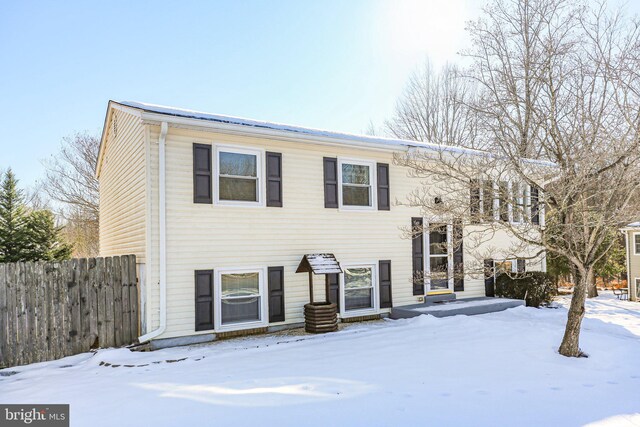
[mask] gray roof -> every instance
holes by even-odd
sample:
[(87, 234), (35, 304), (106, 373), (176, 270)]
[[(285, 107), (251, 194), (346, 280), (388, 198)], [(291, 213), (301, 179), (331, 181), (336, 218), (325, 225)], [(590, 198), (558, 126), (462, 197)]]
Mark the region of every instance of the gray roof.
[[(413, 147), (426, 149), (434, 151), (487, 156), (494, 156), (491, 152), (450, 145), (439, 144), (373, 136), (369, 136), (337, 132), (278, 123), (203, 112), (179, 108), (132, 101), (113, 101), (118, 104), (152, 113), (185, 118), (235, 125), (292, 133), (310, 136), (330, 138), (342, 140), (346, 143), (355, 142), (394, 147)], [(526, 162), (549, 166), (554, 166), (553, 162), (541, 160), (522, 159)]]

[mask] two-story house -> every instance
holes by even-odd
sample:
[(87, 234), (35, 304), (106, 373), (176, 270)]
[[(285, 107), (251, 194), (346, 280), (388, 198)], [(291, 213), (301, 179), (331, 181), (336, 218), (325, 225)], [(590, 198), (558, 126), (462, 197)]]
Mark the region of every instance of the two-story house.
[[(485, 276), (471, 273), (455, 280), (452, 271), (472, 271), (476, 258), (469, 247), (452, 248), (452, 232), (466, 232), (475, 225), (446, 219), (430, 225), (417, 208), (396, 204), (420, 185), (420, 181), (408, 175), (406, 168), (393, 164), (393, 154), (410, 150), (437, 150), (437, 146), (427, 143), (345, 134), (139, 103), (109, 101), (96, 171), (100, 182), (100, 255), (135, 254), (140, 265), (142, 341), (172, 339), (174, 343), (211, 340), (221, 333), (244, 330), (270, 330), (297, 325), (303, 321), (303, 307), (310, 299), (307, 274), (296, 274), (296, 268), (305, 254), (333, 253), (344, 273), (315, 279), (329, 282), (341, 319), (383, 316), (393, 307), (414, 304), (433, 294), (454, 293), (459, 298), (485, 296)], [(520, 260), (488, 259), (530, 270), (545, 270), (545, 256), (535, 257), (540, 249), (531, 247), (522, 252)], [(503, 232), (494, 234), (488, 243), (495, 248), (510, 246), (513, 237)], [(420, 224), (424, 231), (420, 237), (408, 238), (402, 232), (413, 225)], [(484, 190), (485, 212), (494, 207), (490, 188)], [(417, 271), (439, 271), (415, 281)], [(316, 300), (323, 300), (323, 286), (316, 286)], [(497, 220), (503, 210), (495, 209)]]

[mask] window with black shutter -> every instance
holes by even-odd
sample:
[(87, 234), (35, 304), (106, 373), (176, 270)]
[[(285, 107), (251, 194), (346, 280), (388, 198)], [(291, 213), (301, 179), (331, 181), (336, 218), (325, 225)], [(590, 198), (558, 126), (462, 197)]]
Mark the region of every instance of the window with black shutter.
[(281, 153), (267, 152), (266, 155), (266, 181), (267, 185), (266, 194), (266, 203), (268, 207), (283, 207), (282, 182), (282, 157)]
[(476, 224), (480, 222), (481, 217), (481, 212), (480, 181), (476, 179), (472, 179), (470, 183), (470, 217), (471, 223)]
[(454, 221), (452, 229), (452, 238), (454, 247), (453, 254), (454, 280), (454, 292), (460, 292), (464, 291), (464, 270), (463, 247), (463, 229), (461, 221)]
[(391, 260), (380, 260), (379, 263), (379, 286), (380, 304), (380, 308), (392, 308), (392, 293), (391, 270)]
[(268, 267), (268, 294), (269, 316), (269, 323), (277, 322), (281, 322), (285, 320), (285, 310), (284, 287), (284, 267)]
[(419, 217), (415, 217), (411, 219), (412, 235), (412, 254), (413, 276), (413, 295), (424, 295), (424, 248), (423, 233), (422, 229), (423, 225), (423, 219)]
[(325, 208), (338, 208), (338, 176), (337, 165), (338, 163), (337, 158), (331, 158), (325, 157), (323, 160), (324, 192), (324, 196)]
[(390, 195), (389, 172), (389, 165), (385, 163), (377, 163), (377, 190), (378, 210), (390, 210)]
[(194, 203), (212, 203), (212, 166), (211, 145), (199, 144), (193, 144), (193, 167)]
[(195, 330), (198, 331), (214, 329), (214, 295), (213, 274), (213, 270), (195, 270)]

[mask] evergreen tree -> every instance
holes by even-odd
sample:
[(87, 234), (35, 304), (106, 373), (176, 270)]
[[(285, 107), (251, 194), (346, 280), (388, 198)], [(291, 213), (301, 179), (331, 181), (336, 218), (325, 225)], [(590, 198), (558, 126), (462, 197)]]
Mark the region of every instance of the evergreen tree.
[(18, 181), (12, 171), (8, 170), (4, 175), (0, 184), (0, 262), (34, 261), (39, 260), (47, 261), (69, 259), (72, 247), (63, 241), (61, 227), (56, 227), (54, 215), (48, 210), (29, 210), (26, 206), (23, 193), (17, 186)]
[(24, 203), (24, 196), (22, 192), (17, 186), (17, 180), (14, 174), (10, 168), (4, 175), (0, 184), (0, 262), (14, 262), (22, 260), (24, 251), (25, 233), (25, 227), (28, 215)]
[(62, 236), (62, 227), (56, 226), (54, 216), (52, 212), (48, 210), (37, 210), (30, 213), (25, 224), (25, 244), (23, 254), (24, 260), (41, 260), (45, 261), (62, 260), (70, 258), (72, 251), (72, 246), (63, 241)]

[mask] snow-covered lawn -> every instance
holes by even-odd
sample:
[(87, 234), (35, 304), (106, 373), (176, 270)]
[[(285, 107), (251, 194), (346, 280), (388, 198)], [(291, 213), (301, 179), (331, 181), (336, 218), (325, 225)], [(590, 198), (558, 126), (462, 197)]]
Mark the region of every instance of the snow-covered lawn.
[[(563, 332), (566, 310), (519, 308), (489, 315), (436, 318), (424, 315), (413, 319), (353, 325), (337, 333), (322, 335), (279, 335), (231, 340), (207, 345), (170, 349), (148, 353), (132, 353), (125, 349), (104, 350), (56, 361), (0, 371), (0, 403), (71, 403), (71, 426), (187, 426), (202, 423), (215, 426), (321, 426), (332, 425), (359, 426), (519, 426), (640, 425), (640, 304), (617, 301), (607, 294), (589, 302), (581, 342), (590, 359), (568, 359), (555, 353)], [(19, 372), (5, 377), (9, 371)]]

